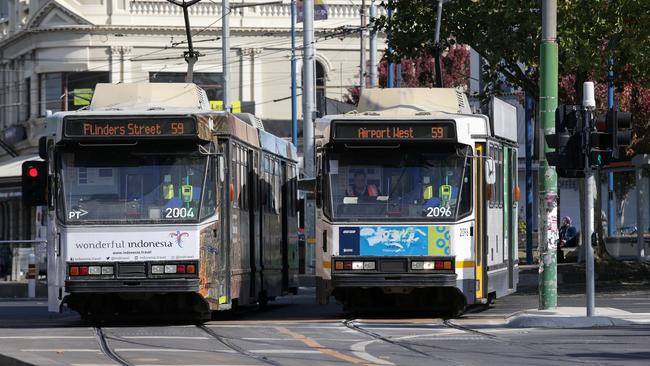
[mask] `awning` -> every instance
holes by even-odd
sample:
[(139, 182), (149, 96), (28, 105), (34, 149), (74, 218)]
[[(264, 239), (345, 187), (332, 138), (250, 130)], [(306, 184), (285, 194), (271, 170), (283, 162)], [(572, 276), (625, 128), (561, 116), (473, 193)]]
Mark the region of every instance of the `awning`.
[(22, 173), (22, 163), (26, 161), (34, 160), (43, 161), (37, 154), (29, 154), (27, 155), (20, 155), (14, 158), (4, 161), (0, 161), (0, 179), (5, 178), (21, 177)]

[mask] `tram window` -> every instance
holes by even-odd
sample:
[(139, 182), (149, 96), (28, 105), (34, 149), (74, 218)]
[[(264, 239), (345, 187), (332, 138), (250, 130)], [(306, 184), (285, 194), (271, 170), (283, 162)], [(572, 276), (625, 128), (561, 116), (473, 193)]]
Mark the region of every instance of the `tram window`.
[(215, 167), (216, 161), (210, 160), (208, 165), (206, 177), (206, 182), (205, 191), (202, 199), (201, 220), (212, 215), (213, 215), (216, 210), (216, 171)]
[(232, 204), (234, 208), (239, 208), (239, 204), (238, 200), (239, 194), (238, 184), (239, 178), (238, 180), (239, 171), (237, 162), (238, 150), (237, 144), (232, 146), (231, 173), (231, 187), (234, 196), (234, 200), (232, 200)]
[[(378, 154), (372, 150), (355, 150), (353, 154), (348, 152), (332, 153), (327, 158), (327, 172), (323, 188), (324, 212), (329, 213), (334, 217), (351, 218), (419, 219), (431, 221), (452, 219), (471, 210), (471, 158), (468, 163), (465, 154), (460, 154), (455, 149), (450, 151), (426, 152), (413, 148), (402, 148), (399, 152), (388, 156)], [(468, 170), (466, 164), (470, 166)]]
[(204, 187), (207, 157), (151, 154), (143, 151), (127, 151), (119, 152), (109, 149), (95, 149), (91, 155), (86, 151), (66, 152), (61, 155), (59, 178), (60, 195), (64, 204), (59, 206), (58, 216), (67, 222), (110, 221), (126, 222), (139, 221), (194, 221), (198, 219), (203, 194), (210, 187)]

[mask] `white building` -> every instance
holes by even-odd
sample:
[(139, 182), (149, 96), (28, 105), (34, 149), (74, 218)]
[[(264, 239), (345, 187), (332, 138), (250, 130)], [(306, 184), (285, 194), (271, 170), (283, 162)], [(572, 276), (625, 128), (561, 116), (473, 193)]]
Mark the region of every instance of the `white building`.
[[(74, 110), (86, 106), (97, 82), (183, 81), (187, 67), (183, 57), (187, 44), (182, 9), (164, 0), (0, 0), (0, 140), (21, 155), (15, 159), (0, 145), (0, 240), (26, 238), (33, 235), (14, 220), (22, 216), (19, 197), (20, 160), (35, 155), (38, 136), (46, 111)], [(231, 80), (231, 100), (263, 119), (269, 130), (289, 135), (291, 115), (290, 63), (291, 51), (291, 0), (286, 0), (273, 4), (233, 8), (271, 0), (230, 0), (232, 10), (230, 14), (231, 40), (230, 64)], [(316, 71), (317, 75), (317, 108), (325, 114), (326, 97), (332, 100), (341, 100), (350, 86), (359, 85), (360, 35), (349, 27), (360, 27), (360, 0), (328, 0), (329, 11), (328, 19), (315, 22)], [(194, 46), (202, 55), (195, 66), (195, 82), (206, 90), (211, 101), (222, 100), (221, 16), (223, 4), (218, 0), (203, 0), (189, 8)], [(296, 39), (299, 80), (302, 66), (302, 23), (298, 23)], [(298, 119), (302, 118), (300, 97), (298, 103)], [(379, 40), (380, 57), (385, 43)]]

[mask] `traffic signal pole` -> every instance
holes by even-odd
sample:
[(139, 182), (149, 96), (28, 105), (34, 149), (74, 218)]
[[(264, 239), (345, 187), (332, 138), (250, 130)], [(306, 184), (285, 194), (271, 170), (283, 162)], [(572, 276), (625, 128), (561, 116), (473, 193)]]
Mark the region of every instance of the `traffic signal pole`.
[[(540, 223), (538, 247), (540, 255), (539, 266), (539, 309), (555, 309), (557, 305), (557, 244), (559, 235), (557, 221), (558, 204), (557, 189), (557, 175), (554, 167), (548, 165), (545, 155), (553, 151), (543, 139), (539, 141), (544, 144), (544, 154), (540, 154), (538, 175), (540, 202)], [(557, 31), (557, 0), (544, 0), (542, 6), (542, 33), (540, 79), (540, 111), (542, 135), (555, 134), (555, 113), (557, 106), (558, 82), (558, 47), (556, 39)]]
[(585, 221), (584, 246), (586, 281), (586, 316), (594, 316), (595, 300), (594, 267), (594, 254), (592, 245), (594, 229), (594, 192), (596, 184), (593, 170), (591, 166), (590, 157), (590, 150), (592, 143), (590, 140), (590, 132), (595, 128), (594, 119), (595, 108), (594, 87), (593, 82), (584, 82), (583, 88), (584, 126), (586, 131), (583, 135), (586, 141), (583, 143), (583, 147), (587, 150), (585, 154), (585, 211), (583, 217)]

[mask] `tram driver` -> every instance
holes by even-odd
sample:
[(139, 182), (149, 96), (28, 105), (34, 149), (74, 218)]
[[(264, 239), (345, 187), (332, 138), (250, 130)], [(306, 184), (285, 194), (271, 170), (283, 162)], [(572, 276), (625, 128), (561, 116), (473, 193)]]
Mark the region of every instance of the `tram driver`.
[(348, 187), (346, 194), (349, 197), (357, 197), (363, 199), (375, 198), (379, 195), (379, 191), (376, 185), (367, 183), (366, 173), (362, 169), (355, 171), (353, 178), (353, 184)]

